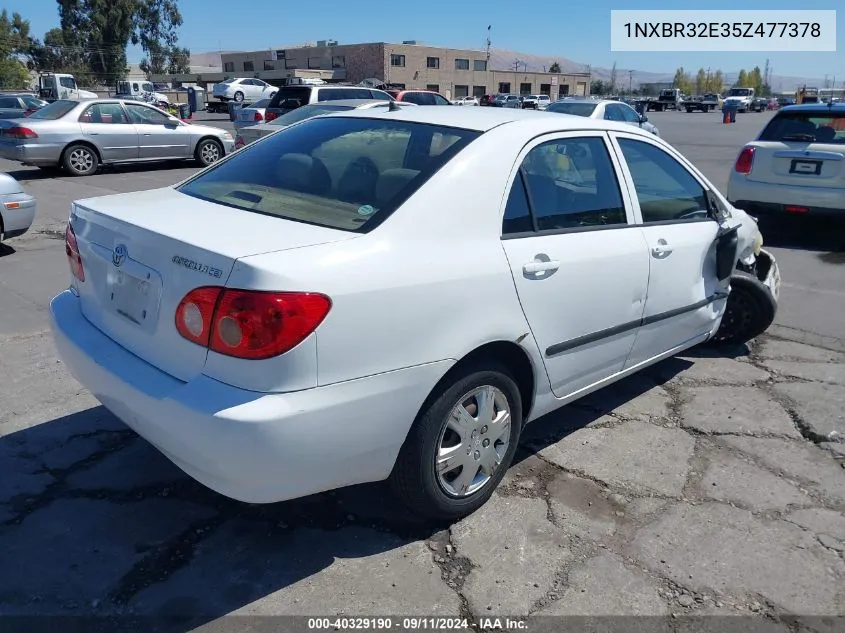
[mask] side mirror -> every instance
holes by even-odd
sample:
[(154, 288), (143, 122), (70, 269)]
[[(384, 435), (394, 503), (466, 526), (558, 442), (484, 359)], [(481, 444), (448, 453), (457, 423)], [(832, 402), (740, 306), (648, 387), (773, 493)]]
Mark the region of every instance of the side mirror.
[(648, 122), (648, 116), (644, 114), (641, 114), (640, 117), (640, 122), (643, 123)]

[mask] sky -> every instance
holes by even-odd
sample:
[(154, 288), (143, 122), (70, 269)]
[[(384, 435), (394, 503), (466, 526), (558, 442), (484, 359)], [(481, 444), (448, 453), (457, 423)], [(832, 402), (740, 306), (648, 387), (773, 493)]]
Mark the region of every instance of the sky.
[[(323, 0), (309, 9), (304, 2), (282, 10), (278, 0), (251, 0), (241, 3), (224, 0), (178, 0), (184, 23), (180, 30), (180, 44), (197, 53), (221, 50), (254, 50), (296, 45), (320, 39), (334, 39), (342, 43), (417, 40), (430, 45), (461, 48), (483, 48), (489, 24), (492, 47), (530, 54), (563, 57), (579, 63), (608, 68), (616, 62), (618, 68), (652, 72), (673, 72), (679, 65), (693, 72), (703, 66), (730, 72), (759, 65), (762, 69), (768, 57), (774, 74), (811, 77), (837, 76), (837, 87), (845, 81), (845, 27), (837, 30), (837, 52), (745, 52), (741, 53), (661, 52), (612, 52), (610, 42), (610, 13), (611, 9), (646, 10), (697, 8), (716, 10), (735, 8), (764, 10), (789, 9), (836, 9), (842, 0), (809, 0), (799, 4), (792, 0), (743, 0), (739, 3), (713, 0), (696, 7), (686, 7), (676, 1), (655, 3), (649, 0), (535, 0), (531, 3), (496, 0), (402, 2), (398, 0), (369, 0), (361, 4), (347, 0)], [(53, 0), (4, 0), (3, 7), (30, 20), (33, 35), (38, 36), (58, 25), (58, 4)], [(140, 62), (143, 52), (132, 47), (128, 52), (130, 64)]]

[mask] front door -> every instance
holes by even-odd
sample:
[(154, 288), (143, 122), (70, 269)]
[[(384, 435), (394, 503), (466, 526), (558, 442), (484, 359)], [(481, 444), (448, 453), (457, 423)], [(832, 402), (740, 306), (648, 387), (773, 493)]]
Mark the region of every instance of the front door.
[(676, 157), (655, 142), (638, 136), (613, 133), (619, 153), (623, 157), (630, 190), (636, 191), (636, 205), (648, 246), (650, 273), (643, 323), (626, 367), (630, 367), (676, 348), (701, 340), (713, 329), (724, 310), (730, 281), (719, 282), (716, 273), (716, 241), (719, 225), (709, 212), (707, 192), (702, 182)]
[(139, 154), (138, 132), (133, 124), (129, 120), (120, 103), (98, 103), (90, 105), (79, 118), (82, 133), (99, 149), (103, 162), (117, 162), (137, 159)]
[(139, 159), (153, 159), (188, 158), (188, 149), (189, 135), (186, 127), (159, 110), (143, 104), (126, 103), (126, 108), (133, 123), (138, 133), (139, 143)]
[(526, 319), (542, 354), (553, 392), (558, 397), (566, 397), (622, 370), (634, 342), (643, 311), (648, 286), (649, 256), (641, 230), (635, 225), (627, 193), (623, 194), (616, 174), (618, 165), (608, 148), (606, 134), (581, 132), (547, 136), (534, 141), (522, 151), (510, 188), (504, 216), (502, 242)]

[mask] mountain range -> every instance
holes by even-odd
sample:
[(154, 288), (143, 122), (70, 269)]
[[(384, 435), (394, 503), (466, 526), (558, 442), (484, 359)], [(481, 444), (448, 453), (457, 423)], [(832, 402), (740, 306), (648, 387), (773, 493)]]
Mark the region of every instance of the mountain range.
[[(595, 66), (589, 66), (563, 57), (541, 56), (502, 49), (490, 49), (490, 69), (512, 69), (517, 68), (529, 72), (546, 72), (553, 63), (559, 63), (562, 73), (590, 71), (594, 80), (610, 81), (612, 69)], [(673, 81), (675, 70), (664, 72), (650, 72), (618, 67), (616, 68), (617, 85), (623, 87), (629, 86), (636, 88), (643, 83), (660, 83)], [(803, 85), (819, 87), (824, 86), (824, 79), (810, 76), (803, 77), (772, 74), (771, 80), (772, 88), (775, 92), (792, 91)], [(242, 51), (217, 51), (191, 55), (191, 66), (198, 69), (222, 68), (221, 54)], [(738, 77), (738, 69), (729, 71), (722, 69), (726, 84), (731, 85)], [(694, 78), (699, 68), (687, 68), (687, 72)]]

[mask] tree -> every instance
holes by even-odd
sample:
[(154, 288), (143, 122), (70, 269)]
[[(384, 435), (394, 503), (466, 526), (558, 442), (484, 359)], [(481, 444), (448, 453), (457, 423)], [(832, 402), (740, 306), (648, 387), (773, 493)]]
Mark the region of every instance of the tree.
[(616, 88), (617, 73), (616, 66), (616, 62), (614, 61), (611, 71), (609, 92), (611, 93), (615, 92)]
[(735, 86), (738, 87), (748, 87), (748, 76), (745, 70), (741, 69), (739, 72)]
[(707, 86), (707, 81), (708, 79), (707, 74), (704, 68), (700, 68), (696, 76), (695, 84), (696, 94), (702, 94), (708, 91)]
[(550, 73), (557, 74), (561, 73), (561, 68), (558, 62), (553, 62), (549, 68), (548, 72)]
[(28, 21), (24, 20), (20, 14), (14, 13), (10, 17), (5, 9), (0, 12), (0, 87), (7, 89), (22, 89), (27, 88), (30, 81), (29, 74), (22, 58), (29, 52), (30, 40), (29, 34), (30, 26)]
[(674, 88), (680, 89), (682, 93), (689, 94), (693, 88), (693, 83), (688, 74), (684, 71), (683, 67), (679, 67), (676, 71), (673, 81)]
[(716, 70), (710, 77), (707, 87), (707, 92), (721, 93), (724, 88), (724, 79), (723, 74), (721, 70)]
[(590, 87), (590, 94), (601, 95), (609, 94), (610, 86), (601, 80), (592, 80)]
[(190, 51), (186, 48), (175, 47), (169, 51), (169, 58), (167, 72), (169, 74), (185, 74), (190, 73)]
[(754, 88), (756, 92), (760, 92), (764, 82), (763, 81), (762, 74), (761, 70), (759, 66), (755, 66), (749, 74), (749, 87)]

